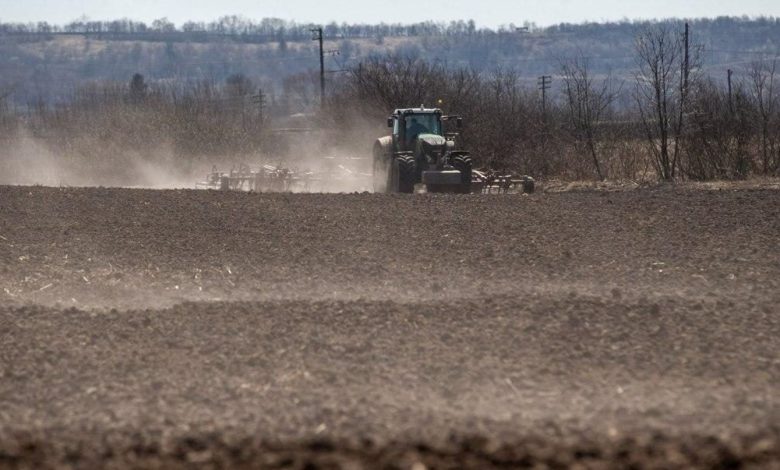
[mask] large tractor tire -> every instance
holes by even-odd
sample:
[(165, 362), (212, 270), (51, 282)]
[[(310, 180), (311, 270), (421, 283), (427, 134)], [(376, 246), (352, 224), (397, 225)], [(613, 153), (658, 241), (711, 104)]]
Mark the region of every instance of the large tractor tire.
[(414, 158), (410, 156), (399, 156), (393, 160), (391, 176), (391, 187), (393, 192), (404, 193), (414, 193), (415, 175), (416, 166)]
[(523, 178), (522, 187), (523, 193), (530, 194), (534, 192), (535, 188), (535, 180), (532, 178), (528, 176), (524, 176)]
[(461, 182), (455, 192), (459, 193), (467, 194), (471, 192), (472, 170), (472, 163), (471, 158), (467, 155), (455, 155), (450, 161), (451, 165), (461, 173)]

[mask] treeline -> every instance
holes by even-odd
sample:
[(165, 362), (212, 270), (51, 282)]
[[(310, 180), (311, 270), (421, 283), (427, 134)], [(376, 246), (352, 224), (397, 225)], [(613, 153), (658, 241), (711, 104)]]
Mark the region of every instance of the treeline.
[[(72, 34), (89, 35), (103, 39), (118, 39), (190, 41), (203, 41), (232, 39), (238, 42), (300, 41), (310, 39), (312, 29), (322, 26), (324, 35), (330, 38), (353, 38), (451, 36), (504, 33), (516, 30), (513, 24), (493, 30), (488, 28), (477, 28), (473, 20), (452, 21), (447, 23), (428, 21), (409, 24), (353, 24), (332, 22), (324, 25), (316, 25), (312, 23), (300, 23), (274, 18), (265, 18), (258, 21), (231, 14), (210, 22), (189, 21), (177, 26), (164, 17), (148, 23), (126, 19), (104, 21), (76, 20), (63, 25), (54, 25), (46, 22), (30, 23), (0, 23), (0, 34), (22, 36), (34, 39), (36, 35), (47, 37), (57, 34)], [(525, 27), (534, 27), (530, 23)]]
[[(494, 28), (478, 27), (473, 20), (462, 20), (446, 22), (425, 21), (405, 24), (400, 23), (356, 24), (331, 22), (326, 24), (302, 23), (275, 18), (266, 18), (255, 20), (238, 15), (229, 15), (210, 22), (190, 21), (177, 25), (165, 18), (160, 18), (148, 23), (125, 18), (105, 21), (78, 19), (62, 25), (45, 22), (13, 23), (0, 23), (0, 35), (41, 36), (45, 37), (56, 34), (72, 34), (89, 35), (105, 39), (167, 40), (180, 41), (219, 40), (232, 39), (239, 42), (301, 41), (310, 39), (312, 28), (321, 27), (328, 39), (399, 37), (447, 36), (484, 37), (522, 33), (547, 34), (575, 34), (582, 37), (603, 38), (607, 35), (634, 35), (637, 26), (646, 26), (656, 21), (633, 21), (625, 20), (617, 22), (572, 24), (562, 23), (546, 27), (539, 27), (529, 21), (519, 26), (512, 23)], [(691, 23), (706, 34), (712, 29), (738, 40), (762, 30), (769, 31), (780, 26), (780, 18), (771, 17), (727, 17), (691, 19)]]
[[(262, 84), (269, 93), (283, 94), (286, 78), (318, 67), (318, 52), (310, 31), (313, 25), (266, 19), (257, 22), (238, 17), (225, 17), (214, 22), (176, 25), (162, 19), (149, 24), (125, 20), (98, 22), (79, 20), (65, 26), (0, 24), (0, 93), (11, 88), (10, 98), (17, 107), (41, 98), (48, 102), (63, 101), (71, 89), (87, 81), (124, 80), (135, 72), (143, 73), (149, 80), (186, 81), (209, 79), (221, 81), (234, 74), (241, 73)], [(638, 32), (647, 27), (663, 24), (681, 28), (681, 20), (659, 22), (624, 22), (597, 24), (560, 25), (544, 28), (528, 25), (528, 29), (509, 26), (495, 30), (479, 28), (471, 21), (460, 21), (446, 24), (429, 22), (407, 25), (366, 25), (332, 24), (324, 26), (328, 82), (336, 80), (338, 73), (370, 57), (391, 54), (445, 64), (449, 68), (468, 68), (486, 72), (499, 68), (514, 68), (532, 83), (540, 75), (556, 75), (562, 60), (587, 55), (593, 74), (611, 74), (630, 80), (635, 66), (633, 43)], [(708, 71), (723, 80), (727, 68), (738, 68), (763, 54), (775, 54), (780, 48), (780, 28), (776, 18), (719, 18), (690, 20), (693, 43), (704, 50)]]

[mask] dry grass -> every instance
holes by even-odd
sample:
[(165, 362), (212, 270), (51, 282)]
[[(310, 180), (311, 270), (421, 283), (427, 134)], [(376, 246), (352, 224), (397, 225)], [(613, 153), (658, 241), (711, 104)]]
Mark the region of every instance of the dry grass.
[(642, 188), (663, 187), (674, 187), (682, 189), (690, 189), (716, 191), (747, 190), (780, 190), (780, 177), (766, 177), (759, 176), (744, 180), (723, 180), (702, 182), (690, 181), (671, 183), (660, 183), (653, 178), (640, 181), (632, 180), (586, 181), (568, 181), (557, 179), (546, 180), (542, 183), (537, 185), (537, 189), (551, 193), (578, 191), (605, 191), (609, 192), (634, 190)]

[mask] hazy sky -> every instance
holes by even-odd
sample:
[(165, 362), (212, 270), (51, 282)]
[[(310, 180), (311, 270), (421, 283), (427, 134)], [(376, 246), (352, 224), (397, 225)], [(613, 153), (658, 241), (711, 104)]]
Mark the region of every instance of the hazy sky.
[(53, 23), (64, 23), (84, 15), (92, 19), (114, 19), (124, 17), (145, 21), (165, 17), (178, 24), (188, 20), (212, 20), (224, 15), (237, 14), (252, 18), (275, 17), (305, 22), (325, 23), (335, 21), (378, 23), (383, 22), (414, 22), (426, 20), (445, 21), (455, 19), (474, 19), (478, 25), (492, 27), (508, 23), (522, 24), (525, 20), (545, 25), (563, 22), (570, 22), (677, 17), (711, 17), (723, 15), (780, 16), (780, 0), (657, 0), (593, 0), (585, 1), (563, 0), (380, 0), (363, 1), (345, 0), (0, 0), (0, 21), (34, 21), (43, 20)]

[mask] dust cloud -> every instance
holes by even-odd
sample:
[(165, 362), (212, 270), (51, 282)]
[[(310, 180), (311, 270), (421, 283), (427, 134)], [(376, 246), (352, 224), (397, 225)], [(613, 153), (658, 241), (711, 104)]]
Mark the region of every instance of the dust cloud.
[[(387, 132), (378, 124), (384, 121), (367, 117), (364, 112), (353, 110), (344, 112), (338, 117), (332, 117), (339, 122), (330, 122), (321, 116), (301, 114), (281, 118), (271, 126), (267, 138), (272, 144), (266, 152), (250, 158), (246, 163), (251, 170), (256, 171), (272, 168), (289, 171), (291, 180), (284, 190), (294, 192), (338, 193), (372, 191), (372, 147), (375, 139)], [(217, 166), (219, 172), (231, 169)]]
[[(229, 155), (180, 155), (169, 144), (138, 150), (113, 142), (99, 143), (85, 139), (65, 148), (59, 148), (24, 132), (6, 139), (6, 143), (0, 150), (0, 185), (26, 185), (88, 187), (127, 187), (157, 189), (208, 188), (207, 184), (214, 171), (222, 175), (237, 174), (241, 171), (252, 173), (263, 172), (269, 176), (269, 184), (261, 190), (268, 191), (334, 193), (371, 191), (371, 146), (377, 135), (375, 130), (369, 131), (355, 129), (335, 131), (319, 129), (280, 129), (270, 133), (273, 144), (269, 150)], [(286, 181), (272, 184), (271, 179), (283, 174)]]
[(161, 189), (194, 187), (195, 176), (203, 172), (202, 168), (194, 169), (191, 164), (184, 166), (177, 162), (170, 149), (161, 148), (151, 153), (143, 154), (126, 149), (108, 149), (88, 154), (64, 151), (59, 152), (49, 146), (45, 142), (28, 135), (23, 134), (12, 140), (0, 152), (0, 184), (9, 185), (71, 186), (82, 187), (105, 186)]

